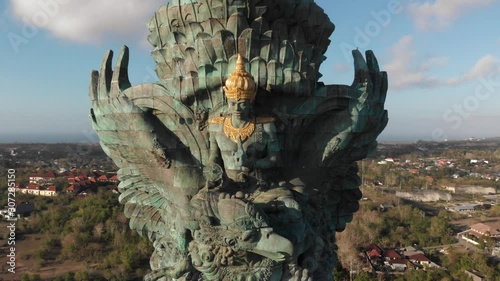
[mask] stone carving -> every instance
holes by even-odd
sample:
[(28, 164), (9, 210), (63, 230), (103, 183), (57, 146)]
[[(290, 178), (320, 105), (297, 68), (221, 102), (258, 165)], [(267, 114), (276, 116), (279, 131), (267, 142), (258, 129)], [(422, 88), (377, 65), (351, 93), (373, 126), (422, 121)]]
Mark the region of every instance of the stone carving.
[(105, 55), (100, 72), (91, 72), (90, 97), (92, 101), (91, 120), (103, 148), (119, 168), (120, 200), (130, 221), (130, 227), (153, 241), (155, 249), (150, 262), (152, 271), (144, 280), (270, 280), (332, 280), (331, 271), (336, 262), (335, 233), (344, 229), (358, 207), (360, 181), (356, 161), (365, 157), (376, 145), (375, 140), (388, 121), (384, 105), (387, 88), (387, 74), (379, 70), (377, 60), (371, 51), (366, 52), (366, 61), (358, 50), (354, 50), (355, 77), (352, 85), (323, 85), (319, 71), (334, 26), (323, 11), (311, 0), (174, 0), (159, 8), (149, 23), (149, 40), (154, 47), (152, 54), (157, 64), (158, 82), (132, 86), (127, 75), (129, 52), (127, 46), (121, 50), (113, 70), (111, 50)]

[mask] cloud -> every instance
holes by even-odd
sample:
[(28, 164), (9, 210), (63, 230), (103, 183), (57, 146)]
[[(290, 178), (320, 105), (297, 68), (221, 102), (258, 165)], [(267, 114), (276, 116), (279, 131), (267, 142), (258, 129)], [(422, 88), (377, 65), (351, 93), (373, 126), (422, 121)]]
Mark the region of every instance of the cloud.
[(409, 4), (410, 15), (418, 29), (426, 31), (434, 31), (443, 30), (451, 26), (451, 24), (466, 13), (474, 9), (485, 7), (495, 2), (495, 0), (437, 0), (433, 2), (415, 3)]
[[(445, 57), (432, 57), (425, 59), (418, 58), (414, 47), (413, 36), (403, 36), (391, 49), (391, 61), (383, 67), (390, 75), (390, 79), (391, 87), (397, 89), (403, 89), (416, 87), (421, 88), (428, 88), (437, 86), (443, 84), (443, 81), (438, 78), (431, 76), (428, 72), (430, 69), (438, 65), (444, 65), (449, 59)], [(420, 62), (417, 64), (413, 63), (416, 61)]]
[(394, 45), (390, 48), (391, 61), (382, 67), (390, 74), (390, 86), (395, 89), (424, 88), (432, 88), (444, 86), (453, 86), (476, 80), (482, 77), (487, 77), (492, 74), (500, 73), (500, 59), (490, 55), (486, 55), (481, 58), (467, 71), (463, 75), (447, 78), (445, 79), (431, 75), (430, 71), (437, 68), (445, 66), (450, 59), (447, 57), (437, 57), (431, 56), (421, 57), (417, 55), (414, 46), (414, 40), (412, 36), (404, 36)]
[(500, 60), (492, 55), (486, 55), (478, 60), (474, 66), (465, 74), (461, 76), (451, 78), (446, 82), (451, 85), (461, 84), (481, 77), (487, 77), (491, 74), (500, 73)]
[(160, 0), (143, 1), (139, 0), (87, 0), (83, 1), (75, 0), (10, 0), (10, 9), (13, 16), (25, 25), (32, 25), (45, 30), (57, 38), (78, 42), (97, 44), (110, 39), (131, 40), (143, 41), (149, 33), (146, 24), (155, 12), (166, 1)]

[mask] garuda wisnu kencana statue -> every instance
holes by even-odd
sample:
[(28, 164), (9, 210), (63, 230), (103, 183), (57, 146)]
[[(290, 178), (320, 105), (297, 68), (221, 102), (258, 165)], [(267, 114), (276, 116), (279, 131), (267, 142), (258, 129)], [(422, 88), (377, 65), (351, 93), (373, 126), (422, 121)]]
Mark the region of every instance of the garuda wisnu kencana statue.
[(90, 97), (92, 101), (91, 120), (103, 148), (119, 168), (120, 200), (130, 221), (130, 227), (153, 241), (154, 251), (150, 260), (151, 271), (144, 280), (270, 280), (333, 280), (332, 270), (336, 262), (335, 233), (344, 229), (358, 209), (361, 196), (357, 160), (363, 159), (376, 145), (376, 138), (388, 121), (384, 105), (387, 89), (387, 74), (380, 71), (375, 55), (369, 50), (365, 59), (359, 51), (353, 50), (355, 73), (353, 85), (325, 85), (319, 81), (319, 72), (334, 26), (322, 9), (311, 0), (174, 0), (159, 8), (149, 23), (149, 41), (154, 47), (152, 54), (157, 64), (156, 73), (161, 81), (132, 86), (127, 75), (129, 52), (126, 46), (121, 50), (113, 69), (111, 50), (105, 55), (100, 72), (94, 71), (91, 76)]

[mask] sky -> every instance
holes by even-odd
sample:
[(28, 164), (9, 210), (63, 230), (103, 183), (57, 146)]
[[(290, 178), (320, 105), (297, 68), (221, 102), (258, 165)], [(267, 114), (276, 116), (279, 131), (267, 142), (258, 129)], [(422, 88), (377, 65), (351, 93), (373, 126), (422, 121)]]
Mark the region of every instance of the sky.
[[(389, 124), (379, 137), (380, 141), (448, 140), (475, 137), (500, 137), (500, 7), (500, 0), (315, 0), (325, 11), (337, 28), (330, 38), (332, 42), (326, 54), (327, 60), (321, 65), (322, 81), (327, 84), (352, 84), (354, 69), (350, 51), (357, 48), (362, 51), (373, 50), (377, 56), (381, 69), (388, 72), (389, 84), (386, 107), (389, 112)], [(2, 0), (0, 6), (0, 142), (63, 141), (96, 142), (88, 117), (91, 104), (87, 93), (91, 70), (99, 68), (102, 57), (109, 48), (117, 52), (123, 44), (130, 47), (129, 75), (132, 85), (158, 81), (154, 72), (155, 64), (150, 55), (152, 48), (146, 40), (148, 32), (146, 24), (157, 9), (167, 0)]]

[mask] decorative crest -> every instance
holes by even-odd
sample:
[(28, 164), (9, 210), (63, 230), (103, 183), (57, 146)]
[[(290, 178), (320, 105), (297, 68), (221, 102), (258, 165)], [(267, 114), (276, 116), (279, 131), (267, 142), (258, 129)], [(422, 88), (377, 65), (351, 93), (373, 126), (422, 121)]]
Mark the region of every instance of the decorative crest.
[(257, 86), (251, 74), (246, 71), (244, 63), (243, 58), (239, 53), (238, 58), (236, 64), (235, 70), (225, 82), (224, 91), (226, 95), (227, 99), (234, 99), (238, 100), (245, 99), (250, 99), (252, 103), (256, 97)]

